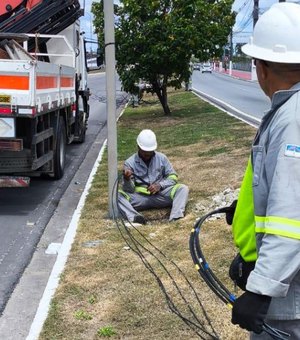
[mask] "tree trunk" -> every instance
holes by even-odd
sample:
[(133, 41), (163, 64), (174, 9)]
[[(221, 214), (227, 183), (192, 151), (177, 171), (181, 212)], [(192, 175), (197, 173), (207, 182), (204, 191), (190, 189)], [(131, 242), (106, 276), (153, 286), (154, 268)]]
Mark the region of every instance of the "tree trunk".
[(164, 86), (162, 88), (162, 102), (163, 100), (162, 104), (164, 111), (165, 115), (171, 115), (171, 113), (170, 109), (168, 105), (167, 88), (168, 87)]
[(160, 86), (159, 85), (157, 82), (152, 84), (154, 92), (156, 93), (163, 108), (165, 116), (166, 115), (171, 115), (171, 113), (170, 109), (168, 105), (167, 88), (167, 86), (163, 84), (164, 85)]

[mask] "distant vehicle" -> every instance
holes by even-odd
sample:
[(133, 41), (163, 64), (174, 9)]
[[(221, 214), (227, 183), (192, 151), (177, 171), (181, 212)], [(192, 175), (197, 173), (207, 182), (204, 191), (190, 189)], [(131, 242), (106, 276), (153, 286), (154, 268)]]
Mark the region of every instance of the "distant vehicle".
[(193, 70), (197, 70), (200, 71), (201, 67), (200, 68), (200, 64), (194, 64), (193, 66)]
[(210, 64), (211, 63), (205, 63), (202, 65), (202, 69), (201, 71), (202, 73), (209, 72), (207, 73), (212, 73), (212, 68)]

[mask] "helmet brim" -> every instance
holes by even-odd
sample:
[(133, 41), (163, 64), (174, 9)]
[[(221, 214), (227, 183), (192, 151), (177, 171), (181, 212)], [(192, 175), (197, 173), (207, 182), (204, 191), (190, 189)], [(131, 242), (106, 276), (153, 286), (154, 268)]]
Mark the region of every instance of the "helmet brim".
[(296, 64), (300, 64), (300, 57), (299, 53), (295, 52), (281, 51), (271, 51), (268, 49), (261, 47), (256, 46), (250, 43), (247, 44), (242, 46), (242, 52), (247, 55), (257, 59), (273, 62), (282, 63)]
[(156, 144), (151, 147), (142, 146), (138, 143), (137, 143), (140, 149), (143, 151), (149, 152), (154, 151), (157, 149), (157, 144)]

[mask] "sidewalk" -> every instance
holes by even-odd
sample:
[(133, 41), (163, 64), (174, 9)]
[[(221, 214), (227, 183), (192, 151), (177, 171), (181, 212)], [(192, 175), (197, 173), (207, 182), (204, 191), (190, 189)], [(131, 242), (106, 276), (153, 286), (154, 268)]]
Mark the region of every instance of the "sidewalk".
[(247, 80), (251, 80), (251, 72), (236, 70), (233, 69), (231, 72), (231, 76), (228, 69), (226, 72), (224, 69), (221, 71), (219, 71), (216, 67), (215, 72), (225, 74), (229, 76), (235, 77), (241, 79)]

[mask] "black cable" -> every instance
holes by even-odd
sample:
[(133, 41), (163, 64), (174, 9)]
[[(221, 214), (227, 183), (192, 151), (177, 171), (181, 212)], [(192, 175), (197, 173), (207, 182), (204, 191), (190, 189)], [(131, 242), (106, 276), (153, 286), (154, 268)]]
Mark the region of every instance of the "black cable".
[[(197, 270), (205, 282), (214, 293), (224, 302), (225, 302), (231, 309), (236, 299), (235, 295), (230, 292), (221, 282), (212, 271), (209, 266), (207, 262), (201, 249), (200, 241), (199, 236), (201, 227), (206, 219), (211, 216), (215, 214), (225, 213), (228, 212), (229, 207), (225, 207), (213, 211), (205, 215), (199, 219), (195, 224), (194, 228), (191, 232), (189, 245), (190, 249), (191, 256)], [(264, 322), (263, 327), (263, 331), (269, 334), (273, 339), (280, 340), (287, 340), (290, 335), (287, 333), (272, 327)]]
[[(226, 301), (223, 301), (229, 303), (234, 301), (234, 297), (229, 291), (215, 275), (206, 261), (201, 249), (200, 244), (197, 240), (199, 239), (200, 228), (204, 221), (211, 215), (207, 214), (198, 220), (195, 225), (194, 232), (192, 232), (191, 239), (192, 243), (190, 241), (190, 245), (193, 244), (194, 247), (189, 249), (193, 249), (195, 258), (202, 262), (200, 268), (204, 271), (202, 276), (207, 276), (211, 279), (209, 281), (213, 289), (217, 290), (216, 294), (219, 294), (219, 292), (222, 292), (221, 297), (225, 297)], [(218, 213), (227, 212), (229, 208), (225, 207), (227, 208), (222, 208), (215, 211), (214, 214)]]
[[(131, 245), (128, 243), (126, 239), (125, 240), (129, 246), (141, 259), (146, 267), (155, 277), (160, 287), (164, 293), (169, 307), (170, 307), (171, 311), (175, 313), (177, 315), (182, 318), (183, 321), (191, 327), (191, 325), (193, 325), (199, 328), (199, 326), (190, 320), (182, 316), (182, 315), (178, 310), (170, 298), (165, 289), (160, 279), (157, 275), (152, 267), (140, 251), (137, 245), (137, 244), (145, 250), (149, 252), (152, 256), (154, 256), (163, 268), (173, 282), (173, 283), (183, 299), (184, 299), (180, 290), (175, 281), (166, 268), (156, 256), (150, 251), (138, 242), (136, 240), (129, 231), (129, 229), (125, 228), (130, 237), (132, 242), (133, 242), (137, 249), (136, 250), (132, 249)], [(205, 329), (201, 328), (201, 332), (202, 331), (210, 335)], [(199, 320), (197, 318), (195, 314), (194, 315), (194, 316), (200, 324), (201, 324)], [(201, 337), (202, 337), (197, 331), (196, 333)], [(186, 300), (185, 299), (185, 303), (188, 304)], [(192, 310), (189, 307), (190, 311)], [(218, 339), (216, 338), (214, 337), (214, 339)], [(133, 224), (132, 227), (134, 227)]]
[(150, 186), (150, 183), (146, 181), (141, 177), (137, 175), (134, 173), (132, 173), (133, 176), (138, 179), (144, 184), (148, 186), (146, 187)]
[[(117, 201), (116, 205), (118, 208), (120, 216), (125, 232), (121, 229), (116, 216), (116, 211), (113, 211), (115, 221), (122, 237), (126, 243), (135, 254), (139, 256), (145, 266), (155, 278), (160, 288), (164, 295), (170, 310), (183, 320), (200, 338), (205, 339), (202, 334), (199, 333), (199, 330), (214, 339), (219, 339), (203, 306), (197, 294), (192, 285), (178, 266), (161, 251), (148, 240), (134, 225), (130, 223), (120, 209)], [(212, 334), (206, 330), (204, 325), (199, 319), (193, 309), (189, 304), (172, 275), (159, 258), (149, 249), (140, 243), (126, 225), (125, 220), (131, 225), (132, 229), (136, 231), (144, 240), (177, 269), (184, 278), (186, 282), (192, 290), (203, 312), (205, 319), (208, 323), (214, 334)], [(154, 269), (144, 255), (142, 250), (154, 257), (163, 270), (168, 276), (172, 282), (173, 286), (174, 286), (195, 320), (195, 322), (182, 315), (182, 314), (178, 309), (167, 291), (163, 283)], [(113, 190), (115, 193), (119, 182), (117, 178)]]
[[(131, 233), (128, 233), (128, 228), (124, 227), (136, 249), (133, 249), (132, 245), (130, 244), (120, 229), (119, 227), (119, 230), (121, 234), (127, 245), (131, 248), (134, 253), (139, 256), (145, 266), (149, 271), (155, 278), (166, 299), (168, 305), (171, 311), (181, 318), (197, 335), (203, 339), (204, 339), (201, 334), (197, 332), (198, 331), (192, 327), (194, 326), (199, 329), (199, 326), (190, 320), (182, 316), (182, 315), (178, 310), (167, 292), (162, 282), (151, 265), (150, 264), (146, 259), (143, 254), (140, 250), (138, 246), (141, 246), (145, 250), (155, 257), (149, 250), (144, 247), (133, 238)], [(162, 263), (158, 260), (159, 262), (162, 266), (165, 271), (169, 274), (169, 273)], [(206, 333), (207, 333), (206, 330), (200, 327), (200, 330)], [(173, 277), (169, 275), (169, 276), (173, 281)], [(175, 287), (178, 288), (178, 286)], [(216, 339), (218, 338), (213, 338)]]

